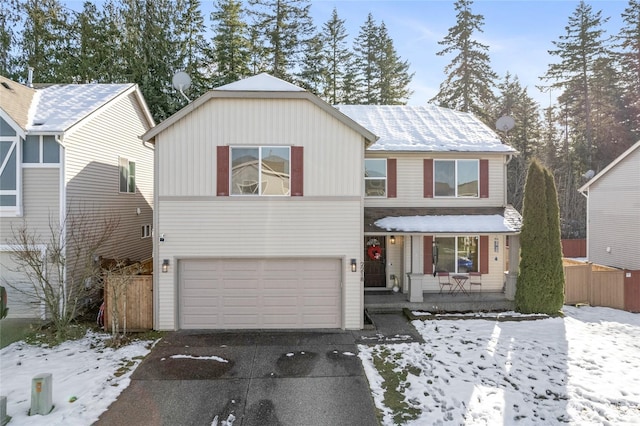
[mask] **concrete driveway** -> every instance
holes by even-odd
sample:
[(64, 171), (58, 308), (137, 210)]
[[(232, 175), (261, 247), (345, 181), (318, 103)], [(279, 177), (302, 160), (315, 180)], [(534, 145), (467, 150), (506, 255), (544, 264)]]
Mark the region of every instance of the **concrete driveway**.
[(130, 385), (100, 418), (96, 425), (222, 425), (225, 420), (234, 426), (309, 425), (378, 425), (374, 405), (362, 366), (357, 354), (357, 343), (367, 343), (368, 339), (378, 340), (374, 330), (366, 333), (328, 330), (308, 331), (242, 331), (238, 332), (192, 331), (172, 332), (162, 339), (134, 372)]

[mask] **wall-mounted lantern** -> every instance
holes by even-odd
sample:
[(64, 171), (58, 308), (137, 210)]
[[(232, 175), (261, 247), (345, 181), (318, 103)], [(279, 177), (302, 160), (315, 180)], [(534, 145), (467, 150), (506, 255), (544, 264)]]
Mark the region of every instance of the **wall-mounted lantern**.
[(169, 259), (164, 259), (162, 265), (162, 271), (163, 273), (167, 273), (169, 269), (169, 263), (170, 265)]
[(394, 235), (391, 235), (389, 240), (390, 242), (390, 244), (394, 245), (396, 243), (396, 239)]
[(353, 272), (357, 272), (357, 260), (354, 258), (352, 258), (350, 262), (351, 267), (351, 271)]

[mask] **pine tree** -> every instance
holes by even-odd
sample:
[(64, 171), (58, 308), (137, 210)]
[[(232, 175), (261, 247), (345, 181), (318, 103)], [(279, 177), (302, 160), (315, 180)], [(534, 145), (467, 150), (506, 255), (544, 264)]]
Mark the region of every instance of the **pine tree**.
[(624, 115), (621, 119), (630, 134), (629, 138), (633, 141), (640, 139), (640, 0), (629, 0), (628, 6), (622, 14), (623, 22), (623, 27), (616, 38), (617, 44), (621, 51), (620, 56), (620, 60), (622, 67), (622, 73), (617, 77), (620, 79), (622, 88), (624, 92), (622, 99), (622, 111)]
[(18, 35), (16, 29), (20, 21), (19, 10), (19, 0), (3, 0), (0, 4), (0, 74), (16, 80), (20, 71), (16, 66), (16, 60), (15, 53), (12, 48), (16, 45)]
[(212, 29), (214, 33), (213, 46), (208, 53), (214, 67), (213, 74), (213, 86), (219, 86), (233, 82), (249, 76), (251, 72), (249, 67), (250, 61), (250, 44), (248, 28), (243, 20), (244, 12), (241, 1), (236, 0), (218, 0), (215, 4), (215, 10), (211, 13)]
[(338, 17), (337, 11), (334, 7), (331, 18), (323, 25), (321, 37), (322, 42), (324, 46), (323, 51), (323, 60), (325, 71), (325, 77), (323, 97), (328, 103), (335, 104), (344, 103), (344, 96), (349, 87), (347, 87), (349, 68), (353, 54), (349, 49), (346, 41), (348, 34), (347, 34), (344, 20)]
[(23, 0), (20, 4), (22, 13), (23, 30), (21, 36), (18, 40), (18, 44), (21, 54), (18, 58), (17, 63), (19, 69), (26, 70), (28, 66), (33, 68), (34, 74), (33, 81), (47, 83), (63, 83), (72, 82), (72, 76), (64, 66), (67, 62), (71, 41), (69, 13), (58, 0)]
[(324, 68), (324, 54), (323, 54), (321, 37), (317, 35), (305, 42), (306, 46), (301, 64), (301, 70), (296, 74), (299, 85), (317, 96), (321, 96), (324, 91), (324, 85), (326, 81), (326, 68)]
[(371, 13), (369, 13), (364, 24), (361, 27), (358, 35), (354, 42), (355, 62), (359, 76), (359, 90), (360, 94), (358, 96), (364, 104), (380, 104), (379, 92), (380, 72), (378, 61), (379, 48), (378, 39), (380, 30)]
[(255, 41), (261, 45), (261, 52), (267, 65), (266, 71), (278, 78), (288, 78), (300, 64), (302, 59), (302, 52), (308, 40), (312, 37), (314, 30), (313, 23), (309, 14), (310, 4), (309, 0), (248, 0), (251, 7), (250, 13), (254, 18), (253, 26), (259, 39)]
[(380, 71), (379, 91), (380, 90), (379, 100), (381, 105), (388, 105), (405, 104), (412, 92), (408, 87), (414, 74), (409, 74), (409, 62), (401, 60), (396, 51), (391, 38), (389, 37), (387, 29), (383, 21), (380, 27), (379, 32), (379, 58), (378, 62)]
[(595, 75), (595, 65), (600, 58), (608, 56), (610, 52), (606, 44), (607, 40), (603, 39), (605, 33), (601, 25), (609, 20), (602, 17), (601, 11), (594, 12), (591, 6), (581, 1), (570, 18), (566, 29), (567, 33), (558, 40), (552, 42), (556, 48), (548, 53), (561, 59), (559, 63), (550, 64), (544, 79), (552, 82), (552, 88), (561, 88), (563, 92), (558, 101), (565, 103), (569, 113), (570, 123), (575, 138), (574, 143), (577, 150), (582, 153), (581, 166), (585, 171), (592, 167), (595, 144), (593, 133), (592, 90), (591, 80)]
[[(210, 77), (207, 69), (206, 51), (208, 47), (205, 39), (204, 30), (204, 18), (202, 14), (200, 0), (178, 0), (176, 7), (176, 23), (174, 31), (177, 42), (175, 55), (177, 55), (176, 59), (179, 69), (174, 69), (173, 72), (184, 71), (191, 77), (191, 84), (188, 90), (191, 99), (197, 98), (211, 88)], [(187, 100), (181, 100), (180, 104), (184, 105)]]
[(496, 73), (491, 69), (487, 46), (479, 42), (473, 38), (474, 33), (483, 31), (484, 16), (473, 14), (471, 10), (472, 0), (457, 0), (454, 5), (457, 15), (457, 24), (449, 29), (448, 33), (439, 44), (446, 47), (436, 54), (442, 56), (450, 54), (455, 54), (452, 60), (445, 68), (446, 79), (440, 86), (438, 94), (430, 100), (441, 106), (465, 112), (471, 112), (487, 124), (492, 125), (492, 117), (489, 116), (485, 107), (494, 102), (493, 88), (498, 77)]

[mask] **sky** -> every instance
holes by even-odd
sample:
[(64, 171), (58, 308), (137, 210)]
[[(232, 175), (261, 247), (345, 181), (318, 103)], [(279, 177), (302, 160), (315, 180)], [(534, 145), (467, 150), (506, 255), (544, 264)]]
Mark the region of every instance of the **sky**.
[[(406, 404), (417, 411), (416, 418), (405, 423), (410, 425), (460, 424), (473, 425), (528, 425), (555, 424), (584, 425), (638, 425), (640, 397), (640, 315), (608, 308), (563, 306), (565, 317), (523, 321), (524, 316), (511, 312), (496, 314), (469, 314), (469, 319), (452, 319), (443, 314), (435, 319), (416, 320), (412, 323), (426, 343), (405, 343), (411, 336), (396, 335), (390, 340), (396, 343), (358, 345), (358, 356), (362, 362), (375, 404), (382, 414), (382, 426), (395, 425), (393, 408), (385, 405), (383, 380), (372, 359), (381, 356), (408, 374), (399, 378)], [(209, 347), (210, 353), (198, 352), (197, 356), (187, 347), (173, 354), (149, 352), (154, 342), (142, 341), (114, 350), (104, 346), (109, 334), (89, 332), (84, 339), (66, 342), (56, 347), (31, 346), (19, 341), (0, 350), (0, 395), (7, 395), (7, 414), (12, 417), (10, 426), (83, 426), (93, 424), (130, 383), (131, 374), (144, 356), (194, 360), (211, 365), (226, 362), (219, 347)], [(43, 373), (51, 373), (53, 410), (47, 415), (29, 416), (32, 377)], [(220, 412), (212, 419), (211, 426), (234, 425), (235, 413), (223, 418)], [(497, 316), (505, 317), (514, 316), (518, 321), (496, 321)], [(124, 365), (131, 367), (120, 376), (118, 369)]]

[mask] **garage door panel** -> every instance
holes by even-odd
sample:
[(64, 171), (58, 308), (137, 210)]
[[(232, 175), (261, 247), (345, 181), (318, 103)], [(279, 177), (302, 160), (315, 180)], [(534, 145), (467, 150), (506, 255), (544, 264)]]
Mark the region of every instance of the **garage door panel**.
[(338, 259), (209, 259), (180, 261), (180, 285), (179, 292), (180, 328), (337, 328), (341, 326), (341, 301), (340, 283), (342, 262)]

